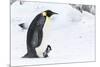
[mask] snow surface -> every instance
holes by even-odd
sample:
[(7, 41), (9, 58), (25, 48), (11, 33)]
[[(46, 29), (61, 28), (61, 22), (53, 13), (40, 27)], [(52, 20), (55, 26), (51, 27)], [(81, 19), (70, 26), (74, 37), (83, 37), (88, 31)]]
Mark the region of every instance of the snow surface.
[[(80, 62), (89, 61), (95, 61), (95, 16), (89, 13), (84, 11), (82, 14), (77, 10), (71, 7), (70, 5), (66, 4), (62, 4), (48, 3), (30, 2), (24, 2), (23, 5), (20, 5), (19, 1), (16, 1), (15, 3), (11, 5), (11, 64), (12, 66), (27, 65), (47, 64), (62, 63)], [(49, 44), (51, 45), (52, 49), (52, 51), (50, 53), (48, 58), (22, 58), (26, 53), (26, 38), (27, 30), (23, 30), (17, 25), (21, 23), (26, 23), (27, 27), (28, 27), (31, 22), (37, 14), (46, 10), (49, 9), (60, 14), (52, 16), (52, 27), (49, 38)]]

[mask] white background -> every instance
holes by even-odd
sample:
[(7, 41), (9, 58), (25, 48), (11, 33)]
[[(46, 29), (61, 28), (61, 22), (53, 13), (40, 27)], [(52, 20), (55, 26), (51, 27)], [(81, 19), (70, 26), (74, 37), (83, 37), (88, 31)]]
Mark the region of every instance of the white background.
[[(10, 16), (9, 12), (10, 14), (9, 8), (10, 8), (9, 4), (9, 0), (1, 0), (0, 3), (0, 10), (1, 8), (0, 13), (0, 67), (8, 67), (9, 65), (9, 58), (10, 60), (9, 56), (10, 58), (9, 54), (10, 50), (10, 45), (9, 47), (10, 41), (9, 43), (10, 39), (10, 35), (9, 37), (10, 33), (9, 31), (10, 25)], [(96, 62), (81, 63), (75, 63), (69, 64), (65, 64), (51, 65), (43, 65), (40, 67), (52, 67), (50, 66), (56, 67), (60, 67), (64, 66), (69, 67), (81, 67), (79, 66), (84, 67), (100, 67), (100, 63), (99, 65), (100, 61), (100, 40), (99, 42), (100, 38), (99, 40), (100, 36), (100, 31), (99, 33), (100, 29), (99, 31), (100, 27), (99, 17), (100, 13), (99, 0), (96, 0), (96, 7), (97, 7), (96, 10), (96, 48), (97, 46), (96, 51), (97, 51), (96, 54), (97, 59), (96, 57)], [(73, 0), (69, 0), (70, 2), (73, 1), (72, 3), (75, 2), (76, 3), (80, 1), (80, 3), (93, 4), (95, 4), (94, 1), (95, 0), (77, 0), (79, 1)], [(68, 0), (60, 0), (63, 1), (67, 1), (65, 2), (69, 3)], [(30, 66), (33, 67), (38, 67), (36, 66)], [(54, 0), (56, 1), (58, 0)], [(29, 67), (28, 65), (27, 67)]]

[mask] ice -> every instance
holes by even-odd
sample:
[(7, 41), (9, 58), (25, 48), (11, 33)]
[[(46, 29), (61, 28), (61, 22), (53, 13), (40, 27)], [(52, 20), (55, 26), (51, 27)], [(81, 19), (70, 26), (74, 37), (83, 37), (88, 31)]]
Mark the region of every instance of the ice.
[[(12, 66), (27, 65), (47, 64), (62, 63), (78, 62), (91, 61), (95, 61), (95, 16), (85, 11), (82, 12), (84, 13), (81, 13), (77, 10), (71, 7), (70, 5), (66, 4), (62, 4), (48, 3), (30, 2), (24, 2), (22, 6), (21, 4), (20, 6), (19, 1), (17, 1), (11, 5), (11, 64)], [(52, 48), (52, 50), (49, 54), (49, 57), (47, 58), (35, 58), (31, 59), (27, 58), (22, 58), (26, 53), (26, 38), (27, 30), (23, 30), (17, 25), (24, 22), (29, 28), (29, 26), (31, 22), (37, 14), (46, 10), (49, 9), (59, 14), (57, 15), (52, 16), (52, 27), (49, 38), (49, 43)]]

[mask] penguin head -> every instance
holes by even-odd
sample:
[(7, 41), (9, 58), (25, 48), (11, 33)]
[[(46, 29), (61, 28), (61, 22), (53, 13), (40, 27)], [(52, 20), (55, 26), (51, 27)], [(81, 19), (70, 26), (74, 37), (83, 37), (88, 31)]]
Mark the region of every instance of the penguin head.
[(50, 17), (55, 14), (59, 14), (57, 13), (56, 13), (50, 10), (47, 10), (43, 12), (43, 16), (47, 16)]

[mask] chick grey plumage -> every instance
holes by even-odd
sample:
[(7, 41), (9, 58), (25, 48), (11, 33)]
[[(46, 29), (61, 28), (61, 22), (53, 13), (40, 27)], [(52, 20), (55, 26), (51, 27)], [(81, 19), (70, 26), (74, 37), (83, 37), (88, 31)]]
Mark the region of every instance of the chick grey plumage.
[[(40, 56), (37, 55), (36, 48), (40, 46), (42, 41), (43, 35), (43, 28), (46, 20), (46, 16), (50, 17), (54, 14), (58, 14), (54, 12), (50, 11), (52, 10), (47, 10), (43, 12), (47, 13), (45, 14), (47, 15), (43, 15), (43, 13), (38, 14), (34, 19), (30, 25), (27, 33), (27, 54), (25, 54), (23, 58), (37, 58)], [(49, 48), (49, 47), (48, 46), (48, 48)], [(47, 50), (46, 49), (46, 51), (47, 51)], [(48, 52), (49, 52), (49, 51), (48, 50)]]

